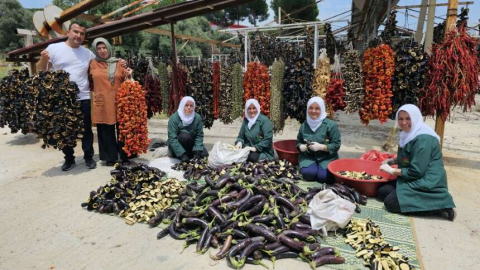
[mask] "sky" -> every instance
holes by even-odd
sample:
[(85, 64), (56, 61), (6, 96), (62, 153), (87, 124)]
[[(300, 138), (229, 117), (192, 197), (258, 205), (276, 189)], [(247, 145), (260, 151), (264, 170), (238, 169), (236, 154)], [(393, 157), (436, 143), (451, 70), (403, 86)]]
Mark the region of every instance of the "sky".
[[(328, 18), (351, 9), (351, 0), (324, 0), (317, 4), (319, 11), (318, 19), (324, 20)], [(400, 13), (406, 10), (399, 10), (397, 16), (398, 26), (416, 30), (417, 20), (419, 19), (408, 16), (408, 21), (405, 15)], [(475, 4), (469, 6), (470, 11), (468, 25), (473, 26), (479, 24), (480, 14), (480, 0), (473, 0)], [(44, 7), (52, 2), (51, 0), (19, 0), (23, 7), (28, 8), (40, 8)], [(417, 5), (421, 4), (421, 0), (400, 0), (398, 6), (412, 5)], [(447, 10), (447, 7), (436, 7), (436, 16), (445, 18)], [(334, 22), (332, 25), (332, 29), (336, 29), (345, 26), (347, 22)], [(273, 11), (271, 8), (269, 11), (270, 18), (265, 21), (260, 23), (261, 26), (269, 22), (273, 21)], [(437, 3), (447, 3), (449, 0), (437, 0)], [(409, 14), (417, 16), (419, 14), (409, 10)], [(438, 23), (443, 21), (440, 19), (436, 19), (437, 24)], [(346, 14), (346, 20), (350, 18), (349, 14)], [(272, 0), (267, 0), (269, 7)], [(244, 25), (251, 25), (247, 22), (243, 22)], [(341, 16), (335, 19), (343, 17)]]

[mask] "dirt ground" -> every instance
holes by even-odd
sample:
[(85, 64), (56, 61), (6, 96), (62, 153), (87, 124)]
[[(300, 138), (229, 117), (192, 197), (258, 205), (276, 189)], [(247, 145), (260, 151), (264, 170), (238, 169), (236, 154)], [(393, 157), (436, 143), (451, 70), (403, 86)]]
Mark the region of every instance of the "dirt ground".
[[(9, 128), (0, 129), (0, 213), (0, 269), (227, 269), (225, 261), (215, 262), (206, 255), (197, 255), (191, 247), (181, 253), (183, 242), (166, 237), (159, 242), (155, 237), (160, 229), (151, 229), (146, 224), (127, 225), (119, 218), (86, 211), (79, 206), (87, 198), (90, 191), (106, 183), (109, 179), (109, 167), (99, 165), (96, 170), (88, 170), (82, 158), (81, 146), (76, 148), (76, 167), (68, 172), (61, 172), (62, 153), (51, 148), (46, 150), (41, 149), (41, 142), (33, 135), (10, 134)], [(480, 257), (477, 249), (480, 243), (480, 112), (464, 113), (456, 112), (454, 122), (447, 122), (443, 152), (450, 190), (456, 204), (457, 218), (454, 223), (438, 218), (414, 217), (414, 229), (418, 238), (418, 246), (425, 269), (479, 269)], [(336, 118), (342, 135), (341, 157), (358, 157), (364, 152), (371, 149), (379, 150), (386, 141), (392, 126), (392, 121), (382, 126), (376, 120), (369, 128), (361, 125), (358, 116), (339, 113)], [(216, 141), (233, 142), (241, 125), (238, 119), (233, 125), (226, 126), (216, 122), (213, 128), (205, 131), (205, 144), (210, 147)], [(149, 124), (151, 137), (166, 139), (166, 120), (151, 120)], [(277, 261), (276, 269), (310, 269), (306, 263), (293, 260)], [(274, 139), (295, 139), (299, 124), (289, 120), (284, 132)], [(133, 161), (138, 162), (147, 162), (152, 159), (150, 152)], [(244, 269), (260, 269), (260, 266), (248, 266)], [(427, 124), (434, 125), (433, 120), (428, 120)]]

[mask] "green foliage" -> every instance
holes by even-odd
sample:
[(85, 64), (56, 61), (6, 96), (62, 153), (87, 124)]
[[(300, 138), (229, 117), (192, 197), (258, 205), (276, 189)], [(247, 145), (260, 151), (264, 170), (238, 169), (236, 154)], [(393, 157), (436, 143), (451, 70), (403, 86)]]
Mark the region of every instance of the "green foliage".
[(236, 22), (242, 21), (247, 18), (251, 24), (256, 26), (258, 21), (265, 21), (269, 17), (268, 10), (268, 6), (265, 0), (258, 0), (252, 2), (234, 7), (219, 11), (217, 11), (207, 14), (206, 17), (213, 22), (221, 26), (228, 26)]
[(23, 47), (23, 38), (16, 35), (15, 30), (18, 28), (29, 29), (33, 29), (32, 12), (23, 8), (20, 3), (16, 0), (0, 0), (0, 52), (7, 52), (18, 48)]
[[(271, 7), (275, 13), (275, 17), (278, 18), (278, 7), (281, 7), (284, 12), (288, 14), (299, 9), (308, 5), (314, 4), (317, 0), (294, 0), (296, 1), (288, 0), (272, 0)], [(298, 19), (308, 21), (315, 21), (317, 16), (318, 16), (319, 12), (317, 5), (313, 5), (313, 6), (305, 9), (298, 13), (289, 16), (294, 19)]]

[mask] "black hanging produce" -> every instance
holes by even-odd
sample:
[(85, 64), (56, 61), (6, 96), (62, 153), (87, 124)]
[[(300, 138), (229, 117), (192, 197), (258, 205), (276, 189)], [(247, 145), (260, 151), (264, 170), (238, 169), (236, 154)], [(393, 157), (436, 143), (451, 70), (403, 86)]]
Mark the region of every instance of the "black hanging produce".
[(161, 62), (158, 66), (158, 77), (160, 85), (160, 90), (162, 99), (162, 103), (161, 107), (164, 114), (168, 114), (168, 113), (170, 109), (170, 80), (167, 68), (167, 66), (165, 63)]
[[(20, 70), (10, 70), (8, 76), (4, 77), (0, 83), (0, 127), (8, 126), (13, 134), (19, 131), (23, 134), (32, 133), (33, 129), (31, 117), (33, 116), (35, 108), (34, 109), (35, 104), (33, 90), (28, 84), (31, 80), (29, 74), (28, 69), (24, 69)], [(40, 89), (36, 89), (37, 93)]]
[(330, 61), (330, 63), (334, 63), (334, 57), (336, 53), (337, 47), (336, 41), (332, 32), (331, 28), (331, 24), (327, 23), (324, 26), (324, 30), (326, 37), (325, 44), (327, 55)]
[(220, 87), (219, 94), (220, 92), (219, 101), (219, 117), (221, 122), (225, 124), (229, 124), (233, 122), (232, 113), (233, 104), (232, 79), (232, 66), (224, 63), (222, 63), (220, 71)]
[(145, 97), (147, 108), (147, 116), (149, 120), (153, 115), (161, 113), (162, 109), (162, 98), (160, 86), (160, 82), (156, 74), (154, 73), (153, 69), (149, 68), (144, 80), (143, 88), (145, 92)]
[(302, 123), (306, 120), (306, 108), (308, 101), (312, 95), (312, 91), (313, 67), (310, 59), (299, 57), (295, 61), (286, 63), (283, 92), (284, 104), (284, 118), (290, 117), (297, 120)]
[(360, 60), (359, 53), (357, 50), (349, 49), (344, 54), (344, 70), (343, 75), (345, 79), (345, 92), (344, 101), (346, 106), (344, 111), (347, 113), (353, 113), (358, 111), (362, 106), (365, 94), (364, 83), (364, 79), (362, 71), (362, 66)]
[(396, 15), (397, 11), (395, 10), (391, 10), (386, 23), (385, 22), (385, 27), (383, 32), (381, 35), (382, 38), (385, 43), (385, 44), (390, 45), (392, 44), (392, 37), (396, 36), (397, 34), (397, 30), (396, 26), (397, 22), (396, 19)]
[(399, 107), (405, 104), (414, 104), (418, 106), (421, 90), (423, 88), (426, 76), (426, 65), (428, 61), (428, 55), (420, 48), (419, 44), (411, 39), (404, 39), (394, 47), (396, 60), (394, 76), (392, 78), (392, 90), (393, 94), (392, 101), (392, 117), (394, 117)]
[(213, 101), (213, 88), (211, 67), (209, 67), (208, 63), (204, 61), (200, 61), (197, 65), (192, 65), (188, 67), (187, 88), (187, 94), (193, 97), (195, 101), (196, 105), (195, 109), (198, 114), (202, 117), (204, 128), (210, 129), (213, 125), (214, 120)]

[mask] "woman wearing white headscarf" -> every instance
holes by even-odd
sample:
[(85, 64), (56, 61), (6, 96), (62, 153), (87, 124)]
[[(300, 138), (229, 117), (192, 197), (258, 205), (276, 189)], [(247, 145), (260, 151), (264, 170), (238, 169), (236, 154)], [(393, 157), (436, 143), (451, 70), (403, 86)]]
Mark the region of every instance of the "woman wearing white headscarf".
[[(446, 215), (449, 220), (453, 221), (455, 217), (454, 204), (452, 197), (448, 191), (446, 172), (444, 166), (439, 141), (439, 137), (434, 130), (424, 123), (419, 108), (411, 104), (405, 104), (397, 111), (396, 118), (401, 130), (397, 159), (392, 159), (386, 160), (379, 169), (397, 177), (396, 185), (387, 185), (380, 187), (378, 194), (378, 198), (383, 201), (387, 210), (397, 213), (414, 213), (437, 214)], [(390, 167), (394, 164), (398, 164), (398, 168)]]
[(246, 148), (250, 149), (250, 153), (247, 160), (253, 162), (265, 159), (274, 160), (273, 141), (273, 126), (271, 120), (260, 112), (260, 106), (257, 100), (253, 99), (249, 99), (245, 105), (245, 118), (236, 141), (236, 145), (237, 149)]
[(324, 102), (322, 98), (318, 97), (313, 97), (308, 101), (307, 108), (307, 121), (302, 124), (297, 135), (297, 147), (300, 151), (299, 160), (300, 171), (304, 179), (310, 181), (317, 181), (323, 183), (333, 183), (333, 178), (329, 172), (327, 167), (330, 162), (339, 158), (338, 153), (341, 146), (341, 135), (335, 122), (327, 118)]
[(170, 116), (168, 124), (168, 141), (169, 151), (173, 157), (177, 157), (183, 162), (193, 158), (202, 158), (208, 156), (208, 153), (203, 144), (204, 133), (203, 132), (203, 125), (201, 116), (195, 112), (195, 102), (193, 98), (189, 96), (184, 96), (179, 105), (177, 112)]

